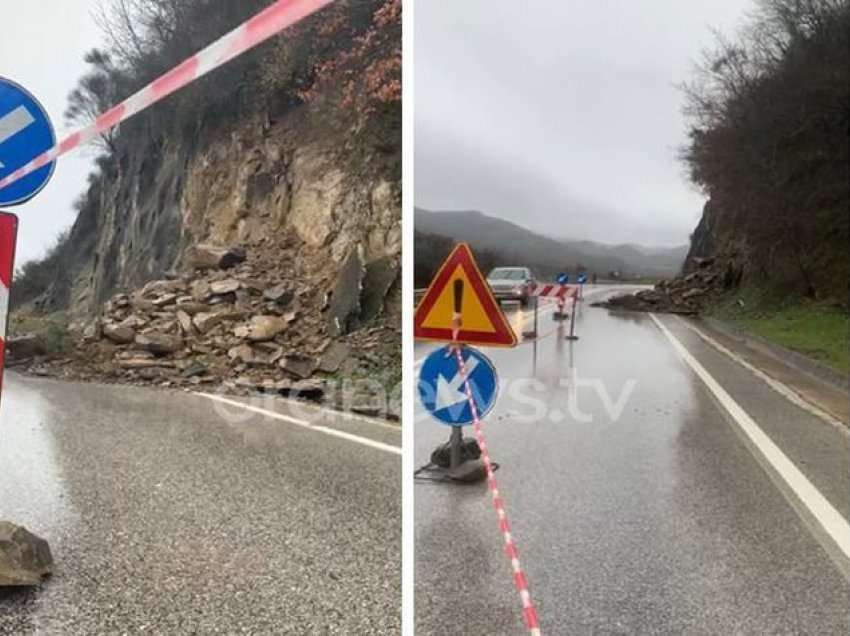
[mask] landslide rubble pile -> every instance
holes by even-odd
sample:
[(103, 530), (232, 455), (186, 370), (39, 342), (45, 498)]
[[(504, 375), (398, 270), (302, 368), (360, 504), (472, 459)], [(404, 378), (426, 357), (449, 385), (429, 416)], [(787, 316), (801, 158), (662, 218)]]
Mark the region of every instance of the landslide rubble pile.
[(595, 303), (591, 305), (613, 309), (694, 315), (700, 313), (711, 299), (737, 285), (741, 276), (740, 269), (730, 263), (724, 268), (719, 267), (714, 258), (692, 258), (688, 265), (692, 271), (674, 279), (662, 281), (653, 288), (635, 293), (613, 297), (605, 301)]
[[(29, 335), (9, 344), (12, 364), (25, 364), (30, 372), (43, 375), (179, 388), (220, 389), (236, 393), (262, 391), (326, 401), (347, 399), (347, 407), (364, 413), (395, 415), (393, 408), (388, 414), (385, 396), (398, 381), (400, 365), (400, 322), (395, 302), (398, 296), (398, 263), (390, 257), (364, 265), (355, 250), (336, 279), (292, 276), (294, 254), (283, 248), (253, 257), (241, 249), (195, 246), (186, 253), (190, 272), (150, 282), (134, 293), (118, 293), (105, 303), (99, 318), (72, 326), (73, 344), (70, 352), (59, 355), (26, 357), (38, 351)], [(344, 385), (347, 392), (341, 399), (337, 385)]]

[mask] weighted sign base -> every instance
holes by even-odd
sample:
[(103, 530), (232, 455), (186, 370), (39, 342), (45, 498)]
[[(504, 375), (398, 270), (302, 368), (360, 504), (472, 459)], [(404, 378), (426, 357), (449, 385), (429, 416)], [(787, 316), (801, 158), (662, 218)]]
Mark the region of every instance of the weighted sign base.
[(565, 340), (572, 341), (577, 341), (579, 338), (579, 336), (575, 335), (567, 335), (566, 337), (565, 335)]
[[(445, 469), (449, 469), (451, 465), (451, 439), (437, 447), (431, 454), (431, 461), (435, 466)], [(464, 437), (460, 441), (460, 462), (462, 463), (471, 460), (475, 460), (479, 458), (481, 454), (477, 441), (473, 438)]]
[[(450, 440), (437, 447), (431, 454), (431, 461), (434, 467), (434, 472), (438, 473), (452, 481), (464, 483), (474, 483), (486, 479), (486, 469), (483, 462), (480, 458), (481, 452), (477, 442), (474, 438), (463, 438), (460, 427), (454, 427)], [(452, 453), (453, 449), (456, 454), (455, 462), (452, 462)]]
[(569, 313), (555, 312), (552, 314), (553, 320), (560, 321), (567, 320), (565, 319), (569, 318)]
[(457, 468), (447, 470), (447, 476), (454, 481), (465, 483), (476, 483), (485, 480), (487, 476), (486, 468), (484, 462), (478, 459), (463, 461)]

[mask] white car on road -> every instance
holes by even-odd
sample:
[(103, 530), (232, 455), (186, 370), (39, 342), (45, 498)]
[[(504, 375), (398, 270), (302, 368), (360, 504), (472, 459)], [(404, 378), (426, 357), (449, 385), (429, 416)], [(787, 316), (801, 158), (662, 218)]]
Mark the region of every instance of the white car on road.
[(492, 270), (486, 278), (494, 296), (499, 302), (509, 300), (519, 301), (524, 308), (530, 304), (529, 286), (535, 282), (535, 277), (531, 269), (527, 267), (497, 267)]

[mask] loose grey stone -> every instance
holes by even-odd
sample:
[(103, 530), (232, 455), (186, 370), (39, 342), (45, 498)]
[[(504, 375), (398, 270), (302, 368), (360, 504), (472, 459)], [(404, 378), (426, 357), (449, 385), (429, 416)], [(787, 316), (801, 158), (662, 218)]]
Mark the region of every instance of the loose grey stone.
[(53, 566), (53, 561), (48, 542), (30, 532), (25, 528), (6, 521), (0, 521), (0, 586), (34, 586), (40, 584), (42, 578), (50, 574)]

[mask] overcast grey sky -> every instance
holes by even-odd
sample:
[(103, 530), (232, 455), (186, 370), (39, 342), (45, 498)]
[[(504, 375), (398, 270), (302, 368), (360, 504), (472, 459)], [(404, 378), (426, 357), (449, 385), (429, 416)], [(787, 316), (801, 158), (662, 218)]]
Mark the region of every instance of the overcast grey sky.
[[(63, 118), (67, 96), (85, 70), (82, 58), (85, 52), (101, 43), (100, 34), (91, 16), (92, 10), (97, 6), (95, 0), (42, 0), (12, 3), (4, 0), (0, 15), (4, 27), (0, 45), (0, 75), (16, 81), (25, 87), (41, 101), (51, 118), (59, 136), (65, 129)], [(72, 201), (86, 188), (86, 177), (91, 169), (92, 149), (83, 149), (60, 159), (51, 181), (43, 191), (27, 204), (8, 209), (20, 217), (20, 231), (16, 261), (19, 266), (27, 260), (41, 256), (59, 233), (73, 222)]]
[(711, 26), (731, 34), (752, 7), (751, 0), (636, 0), (629, 2), (586, 0), (549, 1), (467, 0), (456, 2), (417, 0), (415, 10), (415, 205), (435, 210), (476, 209), (555, 237), (666, 245), (686, 243), (699, 218), (704, 199), (688, 182), (675, 154), (685, 139), (685, 123), (680, 112), (682, 97), (674, 85), (688, 78), (701, 49), (711, 43)]

